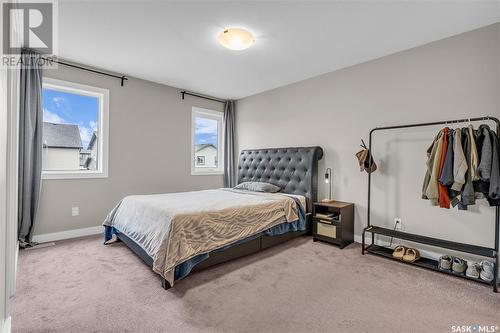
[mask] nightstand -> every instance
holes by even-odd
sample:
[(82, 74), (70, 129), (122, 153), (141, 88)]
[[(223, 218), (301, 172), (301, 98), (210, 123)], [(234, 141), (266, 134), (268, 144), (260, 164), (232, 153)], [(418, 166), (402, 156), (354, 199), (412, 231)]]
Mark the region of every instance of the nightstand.
[(317, 202), (313, 204), (313, 242), (318, 240), (331, 243), (340, 246), (341, 249), (354, 242), (354, 204), (340, 201), (333, 201), (331, 202)]

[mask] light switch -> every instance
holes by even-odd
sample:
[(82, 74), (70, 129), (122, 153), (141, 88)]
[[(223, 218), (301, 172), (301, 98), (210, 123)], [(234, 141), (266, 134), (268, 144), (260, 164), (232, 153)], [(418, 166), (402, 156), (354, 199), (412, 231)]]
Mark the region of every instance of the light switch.
[(78, 216), (79, 214), (79, 207), (72, 207), (72, 216)]

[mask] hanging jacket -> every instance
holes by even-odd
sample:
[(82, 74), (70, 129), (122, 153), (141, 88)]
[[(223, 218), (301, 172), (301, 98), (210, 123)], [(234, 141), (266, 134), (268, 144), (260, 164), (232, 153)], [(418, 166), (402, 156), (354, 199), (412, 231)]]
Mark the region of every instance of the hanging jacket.
[(478, 170), (477, 170), (479, 163), (478, 153), (476, 145), (476, 139), (475, 135), (476, 133), (473, 129), (472, 125), (469, 125), (467, 129), (468, 129), (468, 133), (470, 138), (470, 143), (471, 147), (470, 150), (470, 154), (471, 154), (469, 167), (471, 168), (471, 173), (472, 181), (475, 181), (480, 179), (478, 174)]
[(490, 130), (488, 125), (481, 125), (476, 132), (476, 145), (478, 153), (479, 164), (477, 170), (478, 175), (479, 179), (473, 182), (474, 188), (476, 195), (476, 199), (482, 199), (487, 197), (489, 192), (490, 185), (489, 178), (490, 180), (492, 157), (492, 150), (490, 134)]
[(443, 144), (443, 130), (441, 130), (438, 135), (437, 143), (435, 143), (436, 147), (434, 157), (432, 163), (429, 181), (425, 194), (426, 198), (430, 200), (432, 205), (437, 206), (439, 203), (439, 199), (438, 180), (440, 172), (440, 166)]
[[(448, 128), (443, 128), (443, 136), (442, 151), (440, 157), (439, 169), (438, 180), (442, 176), (445, 163), (448, 149)], [(438, 200), (440, 208), (445, 208), (450, 209), (450, 201), (448, 193), (448, 188), (444, 185), (438, 182)]]
[(454, 146), (454, 130), (449, 129), (447, 133), (447, 146), (445, 159), (443, 168), (441, 172), (439, 180), (440, 184), (450, 187), (454, 182), (454, 175), (453, 171), (454, 163), (454, 152), (453, 154)]
[(474, 135), (471, 135), (470, 128), (462, 128), (462, 145), (464, 148), (464, 155), (465, 153), (468, 168), (465, 175), (465, 184), (462, 190), (460, 204), (459, 209), (463, 210), (467, 210), (467, 205), (475, 205), (475, 194), (472, 180), (473, 174), (473, 170), (472, 161), (473, 157), (472, 148), (472, 143), (474, 140), (474, 148), (475, 146)]
[(477, 131), (478, 137), (476, 141), (478, 152), (480, 155), (480, 161), (477, 170), (478, 175), (481, 180), (486, 181), (490, 181), (492, 158), (492, 147), (490, 135), (490, 129), (488, 125), (481, 125)]
[(460, 193), (465, 183), (465, 175), (468, 167), (465, 155), (463, 150), (462, 143), (462, 130), (458, 128), (454, 130), (453, 149), (453, 177), (454, 181), (451, 187), (452, 190)]
[(432, 169), (434, 162), (435, 157), (436, 155), (437, 145), (438, 139), (441, 134), (441, 130), (435, 137), (432, 143), (428, 148), (426, 152), (427, 154), (427, 160), (426, 162), (427, 170), (425, 175), (423, 184), (422, 189), (422, 199), (428, 199), (426, 194), (429, 184), (431, 177)]
[(487, 198), (490, 205), (493, 206), (500, 206), (500, 146), (499, 139), (495, 132), (490, 131), (490, 137), (492, 145), (492, 161), (490, 179), (490, 186), (488, 196)]

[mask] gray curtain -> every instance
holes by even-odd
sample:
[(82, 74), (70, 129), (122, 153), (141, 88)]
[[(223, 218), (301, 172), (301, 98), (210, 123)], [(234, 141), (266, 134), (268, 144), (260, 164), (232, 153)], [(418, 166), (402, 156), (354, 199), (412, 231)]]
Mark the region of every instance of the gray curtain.
[(35, 223), (39, 200), (41, 187), (42, 157), (42, 123), (43, 119), (42, 102), (42, 69), (40, 55), (29, 52), (23, 52), (22, 56), (22, 63), (20, 73), (20, 100), (19, 129), (19, 153), (18, 208), (18, 237), (21, 246), (25, 247), (31, 245), (33, 227)]
[(235, 108), (234, 101), (230, 100), (226, 100), (224, 107), (224, 164), (225, 162), (224, 170), (224, 187), (235, 187), (234, 160), (234, 151), (235, 121), (235, 117), (234, 112)]

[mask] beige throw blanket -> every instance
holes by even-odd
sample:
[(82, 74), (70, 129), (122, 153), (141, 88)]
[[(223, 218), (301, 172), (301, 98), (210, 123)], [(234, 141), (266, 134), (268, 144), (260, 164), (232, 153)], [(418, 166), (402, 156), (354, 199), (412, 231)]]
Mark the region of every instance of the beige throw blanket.
[(123, 199), (106, 218), (104, 225), (115, 227), (142, 247), (153, 259), (153, 270), (163, 276), (173, 287), (175, 266), (197, 255), (210, 252), (251, 236), (284, 222), (292, 222), (298, 220), (298, 208), (295, 200), (282, 194), (261, 193), (228, 189), (213, 190), (153, 195), (130, 196)]

